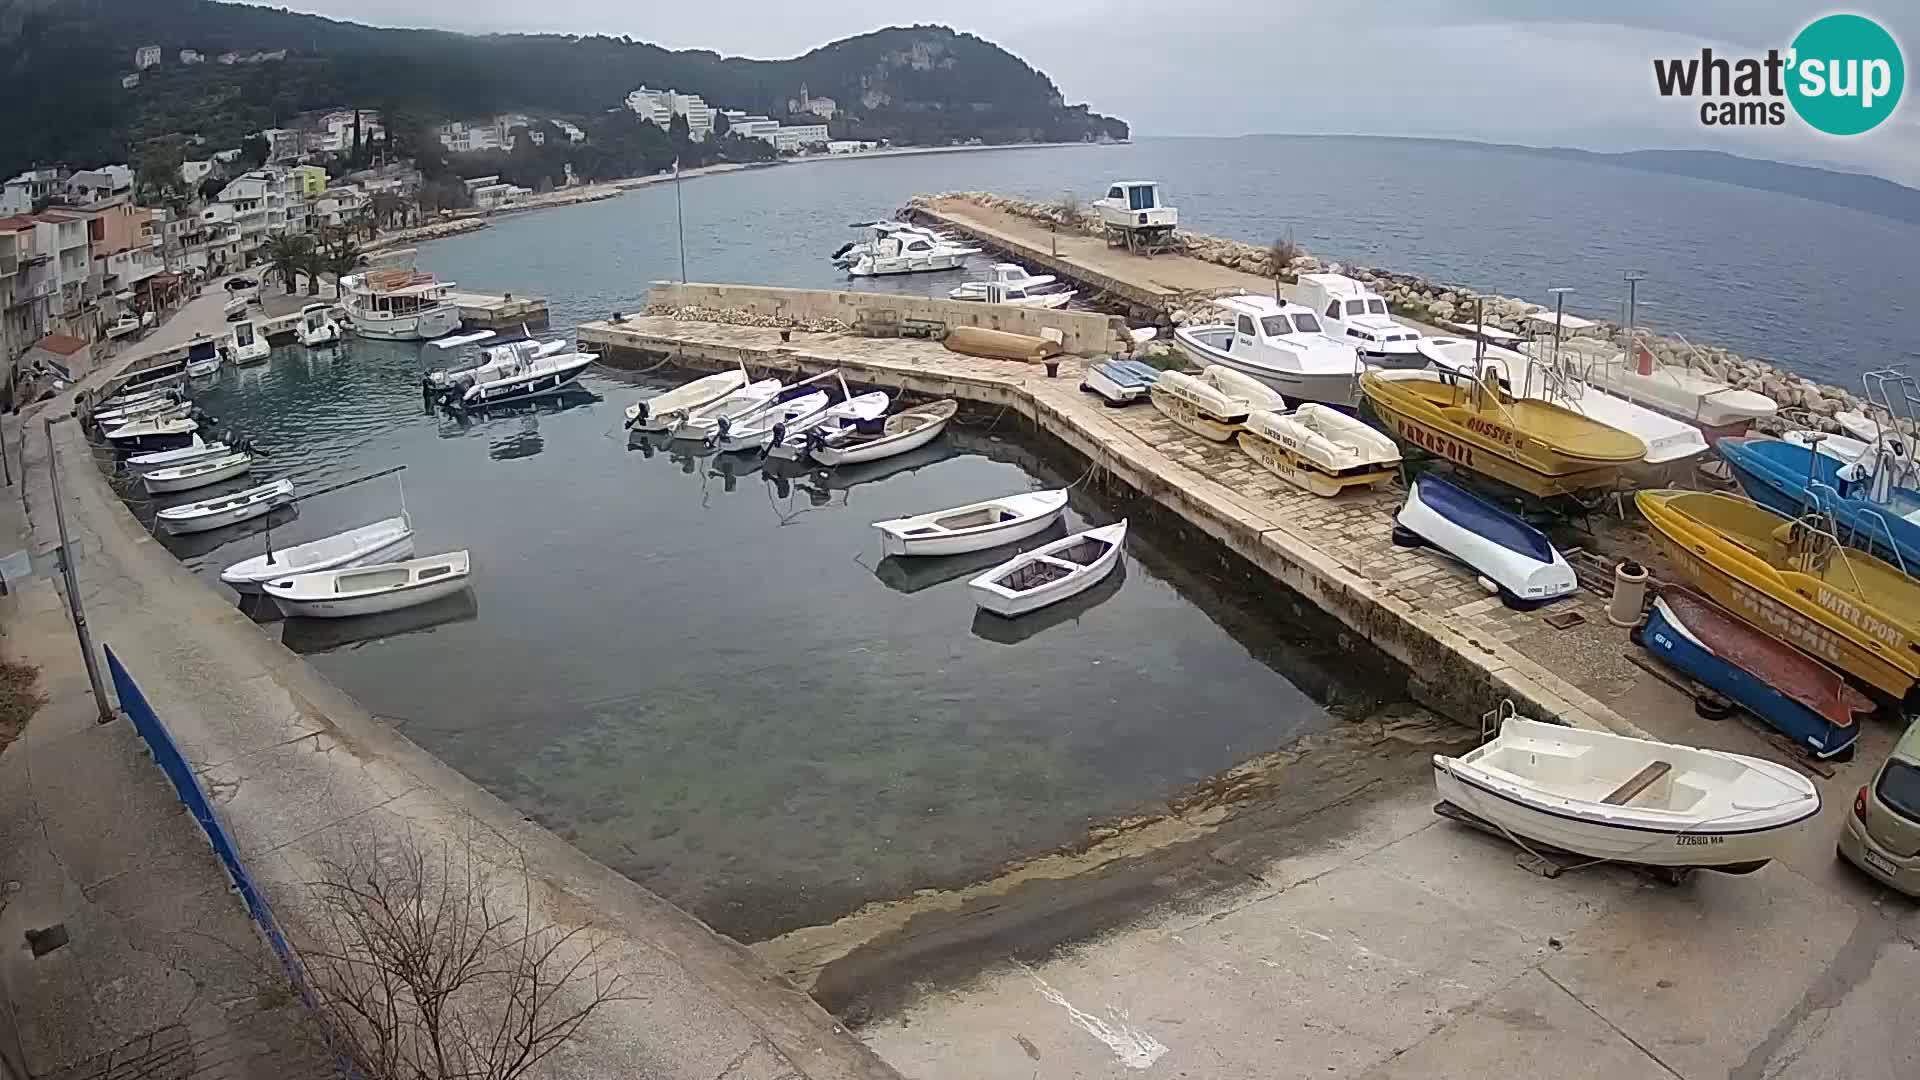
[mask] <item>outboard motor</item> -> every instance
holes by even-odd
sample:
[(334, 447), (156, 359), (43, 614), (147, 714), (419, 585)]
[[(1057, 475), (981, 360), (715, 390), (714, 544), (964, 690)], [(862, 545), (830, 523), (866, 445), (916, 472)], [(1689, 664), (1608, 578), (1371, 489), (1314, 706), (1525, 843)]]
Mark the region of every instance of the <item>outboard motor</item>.
[(833, 260), (838, 261), (849, 251), (854, 247), (856, 242), (852, 241), (848, 241), (835, 251), (831, 257)]
[(774, 447), (778, 446), (784, 442), (787, 428), (786, 423), (782, 421), (775, 424), (772, 429), (770, 440), (761, 446), (761, 454), (763, 458), (769, 455)]
[(636, 416), (627, 422), (626, 427), (630, 429), (637, 425), (646, 421), (649, 415), (649, 403), (645, 399), (636, 404), (637, 411)]

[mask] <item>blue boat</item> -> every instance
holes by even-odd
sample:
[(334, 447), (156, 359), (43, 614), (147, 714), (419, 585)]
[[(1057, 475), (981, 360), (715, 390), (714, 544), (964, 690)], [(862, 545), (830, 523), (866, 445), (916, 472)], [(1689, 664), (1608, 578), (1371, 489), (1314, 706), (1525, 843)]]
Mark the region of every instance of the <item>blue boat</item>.
[(1496, 585), (1504, 602), (1515, 609), (1532, 608), (1575, 592), (1579, 586), (1573, 570), (1544, 533), (1516, 515), (1431, 472), (1414, 480), (1405, 503), (1397, 515), (1392, 541), (1399, 546), (1431, 545), (1461, 562)]
[(1849, 758), (1860, 727), (1858, 717), (1873, 712), (1874, 703), (1833, 669), (1729, 615), (1698, 594), (1678, 587), (1659, 589), (1645, 627), (1639, 633), (1640, 644), (1660, 660), (1751, 712), (1818, 759)]
[(1840, 542), (1883, 558), (1909, 574), (1920, 573), (1920, 499), (1920, 492), (1883, 483), (1876, 486), (1871, 478), (1842, 478), (1842, 462), (1805, 447), (1770, 438), (1742, 437), (1720, 439), (1716, 446), (1749, 499), (1792, 519), (1814, 512), (1832, 515)]
[(1142, 361), (1127, 359), (1111, 359), (1093, 364), (1088, 369), (1081, 389), (1099, 395), (1111, 405), (1124, 405), (1145, 398), (1160, 370)]

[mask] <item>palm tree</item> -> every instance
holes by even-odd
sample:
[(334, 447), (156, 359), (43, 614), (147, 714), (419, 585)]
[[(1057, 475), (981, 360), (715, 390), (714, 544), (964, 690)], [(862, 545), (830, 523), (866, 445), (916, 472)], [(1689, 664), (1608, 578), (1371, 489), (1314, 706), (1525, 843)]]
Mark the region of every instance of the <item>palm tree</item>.
[(292, 294), (297, 286), (296, 279), (298, 274), (307, 269), (307, 260), (314, 247), (313, 240), (305, 235), (282, 233), (270, 237), (265, 245), (264, 254), (271, 273), (280, 277), (287, 293)]
[(362, 256), (362, 250), (354, 241), (350, 227), (343, 226), (327, 231), (323, 237), (323, 245), (316, 253), (316, 261), (321, 272), (332, 274), (336, 280), (351, 273), (357, 268)]

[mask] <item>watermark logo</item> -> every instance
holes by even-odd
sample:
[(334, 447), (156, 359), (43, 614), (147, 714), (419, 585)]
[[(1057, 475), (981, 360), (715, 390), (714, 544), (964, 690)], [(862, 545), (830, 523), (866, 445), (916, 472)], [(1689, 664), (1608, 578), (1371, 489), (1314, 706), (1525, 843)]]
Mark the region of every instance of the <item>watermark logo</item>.
[(1769, 49), (1764, 57), (1723, 57), (1704, 47), (1698, 57), (1654, 59), (1655, 85), (1662, 97), (1700, 98), (1699, 118), (1705, 126), (1781, 126), (1787, 122), (1788, 108), (1810, 127), (1829, 135), (1850, 136), (1873, 130), (1897, 109), (1904, 87), (1904, 58), (1891, 34), (1874, 20), (1855, 14), (1829, 14), (1805, 26), (1786, 50)]

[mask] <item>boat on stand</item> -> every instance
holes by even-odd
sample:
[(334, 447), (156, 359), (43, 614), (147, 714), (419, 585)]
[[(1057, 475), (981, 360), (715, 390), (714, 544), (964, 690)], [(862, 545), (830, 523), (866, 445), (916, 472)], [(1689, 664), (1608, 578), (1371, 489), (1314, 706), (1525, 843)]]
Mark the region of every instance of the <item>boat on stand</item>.
[(1221, 365), (1211, 365), (1196, 375), (1170, 371), (1160, 373), (1152, 385), (1149, 396), (1156, 409), (1176, 423), (1211, 441), (1226, 442), (1233, 440), (1250, 413), (1256, 410), (1278, 411), (1287, 407), (1280, 394), (1258, 380)]
[(1364, 367), (1354, 346), (1325, 334), (1316, 315), (1301, 305), (1248, 293), (1213, 301), (1221, 321), (1180, 327), (1174, 331), (1175, 346), (1197, 367), (1222, 366), (1249, 375), (1296, 402), (1315, 402), (1351, 409), (1359, 400), (1355, 380)]
[(1360, 421), (1323, 404), (1307, 403), (1288, 413), (1257, 408), (1249, 413), (1236, 437), (1239, 447), (1254, 461), (1284, 479), (1321, 497), (1333, 497), (1350, 488), (1374, 488), (1396, 476), (1402, 457), (1391, 439)]

